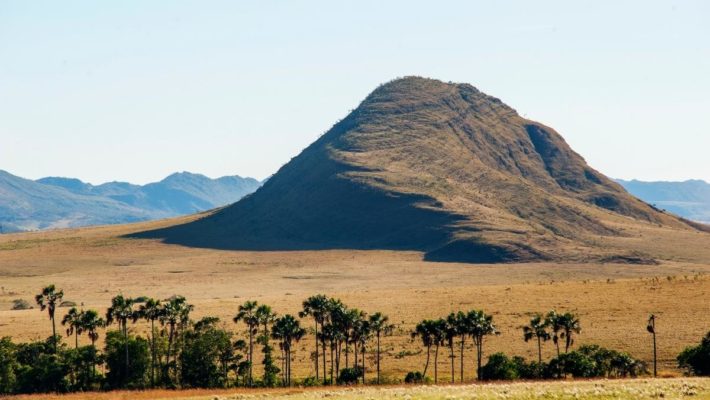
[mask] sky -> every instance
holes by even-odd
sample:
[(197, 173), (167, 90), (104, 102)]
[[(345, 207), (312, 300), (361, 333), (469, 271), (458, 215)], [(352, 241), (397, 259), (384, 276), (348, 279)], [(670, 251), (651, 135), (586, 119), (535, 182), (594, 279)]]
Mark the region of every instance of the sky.
[(652, 180), (710, 179), (710, 1), (364, 1), (50, 1), (0, 0), (0, 169), (31, 179), (47, 176), (76, 177), (95, 184), (115, 180), (143, 183), (159, 180), (175, 171), (190, 171), (210, 176), (237, 175), (267, 178), (345, 115), (379, 84), (400, 76), (415, 75), (471, 84), (515, 108), (522, 115), (553, 127), (595, 168), (614, 178)]

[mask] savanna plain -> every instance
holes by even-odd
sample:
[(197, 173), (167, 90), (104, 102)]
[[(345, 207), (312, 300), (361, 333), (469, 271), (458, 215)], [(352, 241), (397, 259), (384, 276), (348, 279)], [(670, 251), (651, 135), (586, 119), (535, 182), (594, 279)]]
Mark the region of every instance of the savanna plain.
[[(393, 335), (383, 338), (382, 374), (386, 382), (399, 382), (408, 371), (422, 370), (426, 355), (420, 344), (410, 339), (410, 332), (421, 319), (443, 317), (452, 311), (481, 309), (492, 315), (500, 334), (486, 340), (485, 355), (500, 352), (536, 359), (536, 345), (524, 342), (521, 328), (534, 313), (552, 310), (576, 312), (583, 326), (573, 345), (595, 344), (629, 353), (645, 362), (652, 362), (651, 337), (645, 329), (649, 314), (658, 315), (657, 326), (660, 375), (673, 379), (651, 380), (546, 383), (535, 385), (529, 383), (407, 388), (401, 387), (338, 389), (299, 389), (265, 392), (213, 391), (143, 392), (65, 395), (56, 398), (239, 398), (255, 396), (300, 398), (499, 398), (502, 392), (506, 398), (678, 398), (689, 396), (709, 399), (710, 381), (680, 377), (683, 373), (676, 369), (675, 356), (687, 346), (696, 344), (710, 328), (710, 246), (703, 245), (706, 235), (691, 231), (648, 225), (628, 227), (623, 238), (596, 238), (601, 244), (654, 255), (657, 263), (636, 264), (598, 263), (461, 264), (424, 262), (421, 252), (348, 250), (263, 252), (212, 250), (164, 244), (156, 240), (123, 238), (129, 233), (176, 223), (172, 221), (18, 234), (0, 236), (0, 336), (11, 336), (16, 340), (42, 339), (51, 335), (51, 326), (46, 314), (36, 309), (10, 311), (13, 300), (24, 299), (32, 304), (34, 295), (45, 285), (54, 284), (65, 291), (65, 299), (104, 312), (115, 294), (167, 298), (178, 293), (195, 306), (193, 318), (216, 315), (224, 326), (245, 338), (244, 327), (231, 322), (239, 305), (250, 299), (269, 305), (279, 314), (297, 314), (305, 297), (319, 293), (338, 298), (348, 305), (371, 313), (383, 311), (396, 326)], [(314, 345), (313, 335), (308, 335), (294, 348), (294, 379), (315, 374), (310, 355)], [(474, 382), (473, 348), (466, 349), (466, 381)], [(447, 383), (450, 360), (445, 356), (439, 356), (439, 381)], [(554, 356), (554, 346), (550, 342), (543, 346), (543, 358)], [(146, 333), (147, 324), (138, 322), (129, 329)], [(67, 309), (60, 307), (56, 315), (59, 321)], [(368, 359), (368, 369), (373, 370), (373, 359)], [(313, 323), (306, 318), (302, 323), (308, 327)], [(33, 398), (55, 398), (45, 395)]]

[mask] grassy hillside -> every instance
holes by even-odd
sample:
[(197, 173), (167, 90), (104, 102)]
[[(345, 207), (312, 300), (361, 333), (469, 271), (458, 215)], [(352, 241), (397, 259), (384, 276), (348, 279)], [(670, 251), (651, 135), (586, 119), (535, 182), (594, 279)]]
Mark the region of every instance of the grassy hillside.
[(466, 84), (452, 84), (429, 79), (410, 77), (384, 84), (367, 97), (360, 106), (282, 168), (254, 194), (206, 218), (185, 225), (136, 235), (163, 239), (169, 243), (212, 248), (255, 250), (324, 249), (401, 249), (427, 252), (427, 259), (438, 261), (503, 262), (541, 260), (630, 259), (647, 262), (645, 255), (612, 253), (598, 245), (599, 237), (625, 237), (618, 225), (661, 225), (694, 232), (695, 228), (671, 215), (667, 215), (628, 194), (621, 186), (591, 168), (553, 129), (520, 117), (512, 108)]

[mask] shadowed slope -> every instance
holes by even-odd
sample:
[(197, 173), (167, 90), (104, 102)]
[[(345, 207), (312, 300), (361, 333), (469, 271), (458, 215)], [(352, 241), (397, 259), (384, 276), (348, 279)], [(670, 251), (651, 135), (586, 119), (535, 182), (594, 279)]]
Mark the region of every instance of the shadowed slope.
[(187, 224), (136, 235), (140, 237), (155, 237), (183, 245), (235, 249), (297, 249), (352, 248), (411, 249), (425, 251), (429, 260), (480, 262), (507, 262), (540, 259), (571, 259), (596, 251), (593, 236), (619, 234), (618, 223), (651, 223), (693, 229), (673, 216), (665, 215), (626, 193), (620, 186), (588, 166), (553, 129), (520, 117), (512, 108), (466, 84), (449, 84), (434, 80), (412, 77), (384, 84), (367, 97), (359, 107), (276, 173), (261, 189), (246, 198), (203, 219)]

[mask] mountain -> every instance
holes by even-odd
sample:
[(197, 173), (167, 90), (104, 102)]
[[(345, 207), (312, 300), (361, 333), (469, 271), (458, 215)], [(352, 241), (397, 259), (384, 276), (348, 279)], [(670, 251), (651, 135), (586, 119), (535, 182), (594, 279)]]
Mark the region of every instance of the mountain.
[(112, 182), (94, 186), (74, 178), (48, 177), (35, 181), (24, 179), (0, 170), (0, 227), (2, 232), (73, 227), (92, 225), (124, 223), (163, 218), (194, 213), (230, 204), (259, 188), (260, 182), (254, 179), (230, 176), (214, 179), (201, 175), (184, 172), (171, 175), (161, 181), (142, 186), (121, 182)]
[(682, 182), (646, 182), (635, 180), (627, 181), (621, 180), (617, 180), (625, 189), (635, 196), (649, 203), (685, 218), (700, 222), (710, 223), (710, 184), (701, 180), (690, 180)]
[(194, 222), (133, 235), (137, 237), (162, 238), (165, 242), (201, 247), (266, 250), (349, 248), (419, 250), (431, 261), (506, 262), (587, 258), (590, 252), (602, 253), (594, 238), (623, 235), (618, 223), (652, 224), (691, 230), (696, 228), (631, 196), (618, 184), (590, 167), (552, 128), (523, 118), (500, 100), (480, 92), (472, 86), (416, 77), (397, 79), (377, 88), (351, 113), (284, 166), (255, 193), (230, 206)]

